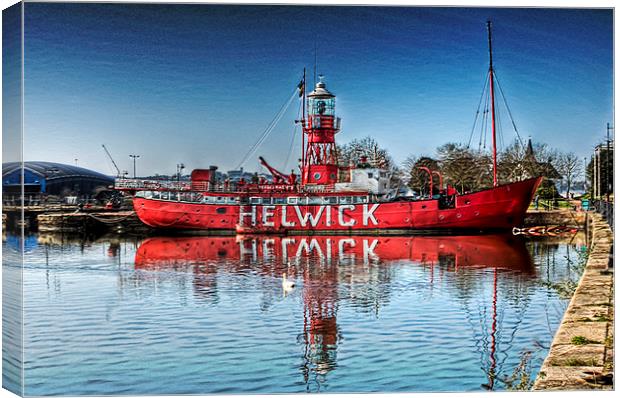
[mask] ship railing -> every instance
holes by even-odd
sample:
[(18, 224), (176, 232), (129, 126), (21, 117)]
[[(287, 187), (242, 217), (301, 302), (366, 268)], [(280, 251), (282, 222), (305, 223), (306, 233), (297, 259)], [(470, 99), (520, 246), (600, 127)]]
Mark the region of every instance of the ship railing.
[(212, 183), (208, 181), (181, 181), (159, 180), (127, 179), (115, 179), (114, 188), (118, 190), (145, 191), (184, 191), (205, 192), (228, 193), (237, 193), (241, 192), (254, 193), (274, 193), (279, 192), (286, 193), (299, 192), (299, 185), (295, 184), (276, 184), (272, 183), (266, 184), (251, 183), (231, 182), (220, 182)]
[(130, 179), (115, 179), (114, 189), (125, 190), (188, 190), (186, 191), (192, 190), (192, 183), (188, 181), (151, 180)]
[(157, 191), (161, 190), (180, 191), (202, 191), (225, 192), (230, 191), (231, 187), (224, 184), (212, 184), (207, 181), (182, 181), (160, 180), (149, 180), (127, 179), (117, 179), (114, 184), (115, 189), (124, 190)]
[(305, 129), (329, 129), (340, 130), (341, 122), (341, 117), (336, 117), (314, 116), (305, 121)]
[(244, 184), (236, 184), (236, 192), (259, 193), (294, 193), (299, 192), (299, 185), (295, 184), (265, 184), (248, 183)]
[(303, 185), (305, 186), (301, 186), (299, 191), (305, 193), (329, 193), (336, 192), (334, 185)]

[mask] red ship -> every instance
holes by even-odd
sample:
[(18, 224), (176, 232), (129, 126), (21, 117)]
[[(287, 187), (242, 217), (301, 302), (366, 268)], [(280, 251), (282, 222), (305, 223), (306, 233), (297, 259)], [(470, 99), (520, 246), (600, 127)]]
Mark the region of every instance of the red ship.
[(491, 46), (491, 33), (489, 24), (489, 82), (491, 101), (493, 160), (493, 188), (469, 193), (459, 193), (455, 188), (439, 183), (438, 191), (433, 189), (433, 171), (426, 169), (429, 175), (429, 197), (415, 198), (398, 195), (398, 187), (392, 186), (389, 171), (371, 166), (363, 161), (356, 166), (341, 167), (338, 163), (335, 136), (340, 130), (340, 120), (335, 113), (335, 97), (326, 87), (324, 81), (319, 81), (312, 92), (306, 95), (305, 76), (299, 86), (302, 95), (303, 117), (298, 121), (302, 126), (302, 144), (299, 182), (295, 174), (287, 175), (273, 168), (261, 157), (260, 162), (274, 175), (272, 183), (218, 182), (215, 178), (215, 166), (208, 170), (193, 170), (190, 182), (173, 182), (126, 180), (117, 180), (116, 189), (135, 192), (133, 203), (138, 217), (146, 224), (155, 228), (182, 230), (226, 231), (240, 233), (311, 233), (317, 231), (350, 233), (427, 231), (488, 230), (505, 230), (521, 225), (527, 209), (541, 180), (539, 177), (502, 185), (498, 184), (495, 121), (494, 80)]

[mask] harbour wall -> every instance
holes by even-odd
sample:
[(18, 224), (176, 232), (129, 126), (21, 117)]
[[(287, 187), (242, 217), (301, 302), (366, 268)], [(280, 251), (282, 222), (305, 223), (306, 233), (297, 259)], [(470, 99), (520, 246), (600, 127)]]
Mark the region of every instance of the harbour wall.
[(590, 237), (589, 253), (585, 269), (553, 340), (549, 353), (542, 366), (533, 386), (533, 390), (573, 390), (596, 389), (613, 389), (613, 359), (614, 355), (613, 336), (614, 332), (613, 267), (613, 233), (600, 214), (588, 213), (588, 233)]
[(554, 225), (568, 226), (582, 228), (585, 226), (588, 213), (583, 211), (565, 210), (553, 210), (549, 211), (541, 210), (531, 210), (527, 212), (524, 221), (524, 227), (541, 226), (549, 226)]
[(114, 212), (84, 212), (62, 213), (51, 213), (39, 214), (37, 217), (37, 227), (40, 232), (84, 233), (89, 232), (113, 232), (117, 233), (134, 232), (138, 233), (143, 232), (147, 232), (149, 228), (139, 220), (134, 211), (116, 211)]

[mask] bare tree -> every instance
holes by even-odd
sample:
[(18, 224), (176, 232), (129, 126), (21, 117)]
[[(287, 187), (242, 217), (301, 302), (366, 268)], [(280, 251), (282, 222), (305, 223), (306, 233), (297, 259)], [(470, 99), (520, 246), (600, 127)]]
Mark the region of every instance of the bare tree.
[(534, 160), (525, 148), (521, 144), (519, 140), (515, 140), (501, 152), (498, 157), (498, 180), (505, 182), (520, 181), (532, 177), (536, 175)]
[(462, 192), (472, 191), (488, 187), (492, 184), (492, 164), (490, 156), (485, 153), (475, 151), (461, 144), (453, 143), (448, 143), (439, 147), (437, 151), (440, 167), (446, 183), (458, 188)]
[(557, 163), (557, 169), (562, 178), (565, 178), (567, 182), (566, 197), (569, 198), (570, 194), (571, 184), (575, 179), (580, 177), (583, 170), (582, 167), (582, 162), (576, 154), (572, 152), (567, 152), (559, 155)]
[(395, 167), (393, 160), (386, 149), (380, 147), (377, 141), (371, 137), (368, 136), (361, 139), (355, 139), (348, 143), (338, 147), (338, 160), (341, 165), (357, 164), (362, 156), (366, 156), (371, 166), (376, 167), (391, 169)]

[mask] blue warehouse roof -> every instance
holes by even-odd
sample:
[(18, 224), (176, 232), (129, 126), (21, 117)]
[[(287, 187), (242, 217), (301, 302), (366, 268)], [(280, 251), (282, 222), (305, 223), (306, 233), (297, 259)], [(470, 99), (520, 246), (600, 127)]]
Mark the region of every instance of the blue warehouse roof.
[[(98, 172), (76, 166), (58, 163), (41, 161), (25, 161), (24, 166), (25, 174), (34, 174), (49, 182), (55, 180), (76, 178), (79, 179), (85, 179), (102, 180), (107, 181), (111, 184), (114, 180), (114, 178)], [(20, 169), (20, 162), (9, 162), (2, 164), (2, 171), (3, 179)]]

